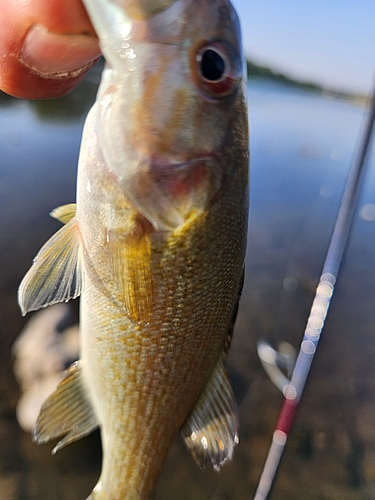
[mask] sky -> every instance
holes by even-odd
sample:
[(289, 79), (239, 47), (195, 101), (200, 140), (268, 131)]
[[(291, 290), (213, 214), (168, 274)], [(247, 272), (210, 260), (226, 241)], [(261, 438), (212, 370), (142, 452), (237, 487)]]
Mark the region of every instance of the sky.
[(270, 67), (293, 77), (341, 90), (368, 93), (375, 83), (375, 0), (231, 0), (241, 20), (245, 54), (253, 61)]

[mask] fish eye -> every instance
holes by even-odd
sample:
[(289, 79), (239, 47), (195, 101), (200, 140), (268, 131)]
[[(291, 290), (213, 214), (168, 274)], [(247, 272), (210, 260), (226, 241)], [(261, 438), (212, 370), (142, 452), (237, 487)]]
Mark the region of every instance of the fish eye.
[(232, 50), (223, 42), (211, 42), (200, 47), (195, 56), (196, 72), (196, 83), (206, 96), (210, 98), (220, 98), (230, 95), (236, 87), (240, 76), (240, 70), (237, 57), (233, 54), (234, 50)]
[(202, 77), (209, 81), (213, 81), (213, 82), (221, 80), (225, 72), (226, 67), (226, 63), (224, 59), (219, 52), (215, 51), (210, 48), (205, 50), (201, 56), (200, 69)]

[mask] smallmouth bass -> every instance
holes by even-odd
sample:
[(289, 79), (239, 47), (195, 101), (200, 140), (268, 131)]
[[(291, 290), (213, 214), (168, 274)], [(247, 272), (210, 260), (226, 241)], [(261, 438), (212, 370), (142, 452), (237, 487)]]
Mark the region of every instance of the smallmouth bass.
[(76, 204), (59, 207), (50, 214), (65, 224), (41, 249), (20, 286), (19, 301), (23, 313), (80, 296), (81, 359), (70, 368), (64, 380), (42, 406), (34, 436), (39, 443), (63, 436), (54, 451), (100, 427), (103, 449), (101, 478), (89, 498), (103, 500), (148, 499), (171, 444), (179, 430), (197, 462), (202, 466), (211, 463), (217, 469), (231, 457), (238, 440), (236, 406), (224, 366), (239, 297), (245, 252), (248, 206), (248, 133), (243, 60), (238, 19), (229, 0), (84, 0), (107, 62), (96, 100), (86, 119), (79, 160)]

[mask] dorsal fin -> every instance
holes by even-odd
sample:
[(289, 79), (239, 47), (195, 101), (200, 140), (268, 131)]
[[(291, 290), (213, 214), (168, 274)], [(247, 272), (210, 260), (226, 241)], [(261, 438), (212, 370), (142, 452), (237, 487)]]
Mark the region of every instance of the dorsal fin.
[(237, 434), (238, 423), (236, 405), (233, 393), (224, 365), (224, 355), (222, 355), (216, 365), (194, 409), (181, 430), (185, 443), (201, 468), (211, 462), (217, 471), (224, 463), (232, 458), (234, 447), (239, 442)]
[(53, 454), (66, 445), (87, 435), (93, 431), (98, 425), (97, 420), (83, 384), (81, 370), (81, 363), (79, 360), (69, 368), (67, 376), (58, 386), (54, 393), (51, 394), (43, 404), (39, 414), (34, 432), (34, 439), (38, 444), (45, 443), (55, 438), (66, 435), (55, 447), (52, 452)]
[(18, 299), (23, 315), (30, 311), (37, 310), (42, 307), (65, 301), (78, 297), (82, 293), (84, 275), (78, 223), (73, 214), (72, 205), (68, 205), (69, 209), (64, 212), (63, 207), (57, 209), (58, 218), (64, 222), (70, 218), (69, 222), (50, 238), (36, 256), (30, 269), (21, 282), (18, 294)]

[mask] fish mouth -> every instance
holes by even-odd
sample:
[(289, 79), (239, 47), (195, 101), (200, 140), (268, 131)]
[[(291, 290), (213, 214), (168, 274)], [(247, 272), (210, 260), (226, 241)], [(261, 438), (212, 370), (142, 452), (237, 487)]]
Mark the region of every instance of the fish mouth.
[(200, 215), (207, 211), (221, 187), (223, 178), (223, 169), (216, 155), (200, 155), (191, 159), (182, 161), (178, 159), (155, 157), (148, 158), (132, 175), (122, 182), (122, 186), (129, 200), (138, 211), (151, 222), (155, 230), (173, 230), (182, 225), (189, 219)]
[(149, 18), (168, 9), (172, 4), (179, 0), (122, 0), (117, 2), (130, 18), (132, 18), (136, 20), (140, 20)]

